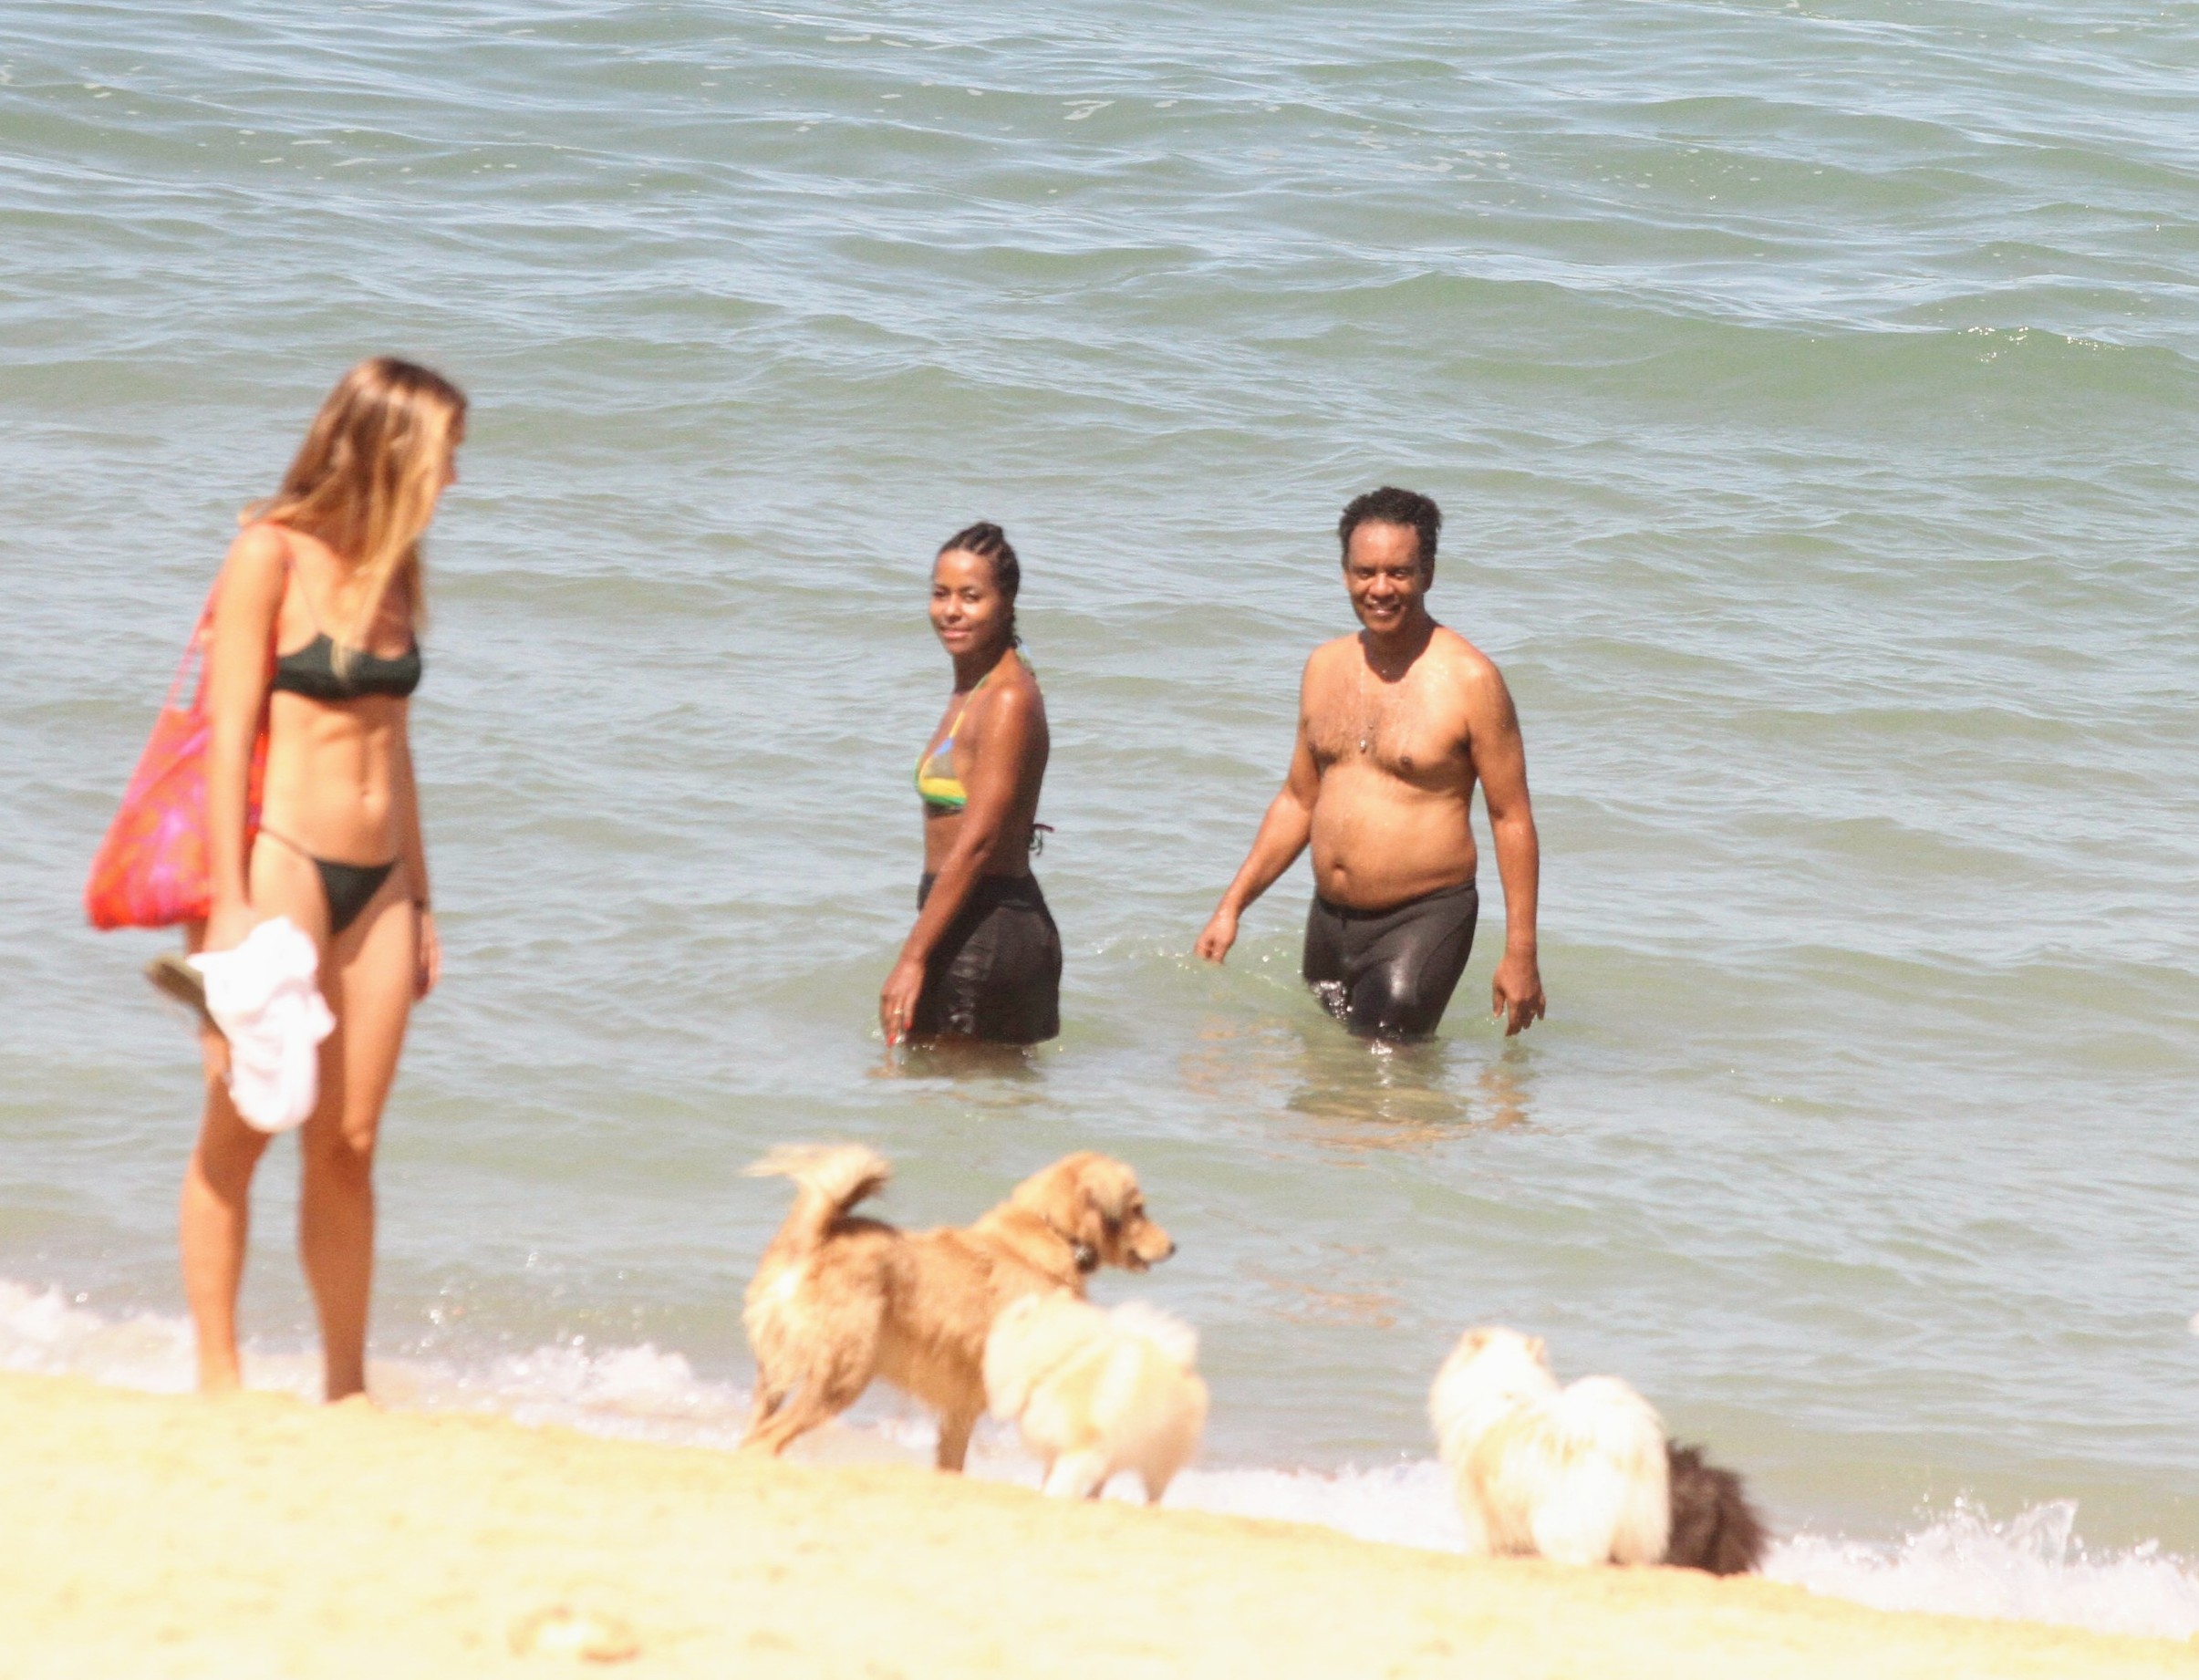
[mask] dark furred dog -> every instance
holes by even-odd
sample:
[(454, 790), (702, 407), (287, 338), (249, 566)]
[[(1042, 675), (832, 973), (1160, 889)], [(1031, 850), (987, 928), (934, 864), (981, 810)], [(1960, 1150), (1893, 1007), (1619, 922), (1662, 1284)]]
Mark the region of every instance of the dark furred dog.
[(850, 1211), (886, 1182), (890, 1168), (875, 1152), (859, 1146), (776, 1150), (749, 1171), (794, 1179), (796, 1203), (767, 1248), (747, 1292), (743, 1321), (759, 1366), (752, 1427), (742, 1446), (773, 1453), (845, 1410), (879, 1376), (929, 1405), (940, 1416), (937, 1460), (940, 1469), (960, 1470), (971, 1430), (987, 1405), (982, 1363), (987, 1337), (1001, 1310), (1022, 1296), (1064, 1288), (1082, 1297), (1087, 1274), (1106, 1264), (1140, 1271), (1173, 1254), (1175, 1243), (1146, 1213), (1136, 1174), (1121, 1162), (1090, 1152), (1071, 1155), (1019, 1184), (1007, 1199), (970, 1226), (910, 1233)]
[(1671, 1524), (1665, 1561), (1669, 1565), (1698, 1569), (1718, 1575), (1751, 1572), (1758, 1569), (1766, 1539), (1760, 1518), (1748, 1499), (1738, 1474), (1706, 1464), (1700, 1448), (1667, 1443)]

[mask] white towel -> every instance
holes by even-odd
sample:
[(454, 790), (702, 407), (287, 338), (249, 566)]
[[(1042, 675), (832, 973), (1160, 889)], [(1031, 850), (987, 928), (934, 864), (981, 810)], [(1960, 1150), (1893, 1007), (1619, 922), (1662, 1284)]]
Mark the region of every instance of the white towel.
[(207, 1008), (231, 1046), (228, 1090), (242, 1117), (256, 1128), (270, 1135), (294, 1128), (309, 1117), (318, 1099), (318, 1045), (334, 1029), (336, 1021), (317, 988), (318, 956), (311, 938), (285, 916), (260, 923), (236, 948), (188, 959), (204, 978)]

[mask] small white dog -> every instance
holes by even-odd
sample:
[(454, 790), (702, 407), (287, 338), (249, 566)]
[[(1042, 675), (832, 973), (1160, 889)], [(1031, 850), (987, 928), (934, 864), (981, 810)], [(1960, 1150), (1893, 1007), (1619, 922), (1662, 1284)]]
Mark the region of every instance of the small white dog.
[(1534, 1554), (1566, 1563), (1656, 1563), (1665, 1557), (1671, 1518), (1666, 1436), (1655, 1411), (1627, 1384), (1605, 1375), (1584, 1378), (1561, 1390), (1547, 1363), (1544, 1342), (1507, 1329), (1485, 1328), (1468, 1332), (1443, 1365), (1431, 1390), (1429, 1406), (1442, 1459), (1452, 1478), (1471, 1554)]
[(999, 1315), (986, 1343), (982, 1373), (991, 1415), (1017, 1420), (1024, 1444), (1047, 1466), (1043, 1491), (1056, 1497), (1095, 1498), (1116, 1471), (1136, 1469), (1151, 1504), (1157, 1502), (1196, 1449), (1208, 1408), (1208, 1390), (1194, 1370), (1198, 1338), (1189, 1326), (1153, 1308), (1134, 1302), (1104, 1312), (1065, 1290), (1018, 1299)]

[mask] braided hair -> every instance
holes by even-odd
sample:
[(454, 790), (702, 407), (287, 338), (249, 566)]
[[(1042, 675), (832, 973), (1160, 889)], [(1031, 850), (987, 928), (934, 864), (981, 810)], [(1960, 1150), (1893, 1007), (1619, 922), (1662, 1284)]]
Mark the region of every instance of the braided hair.
[(1014, 602), (1020, 587), (1020, 562), (1001, 526), (989, 522), (979, 522), (966, 526), (943, 544), (937, 553), (964, 552), (990, 561), (995, 586), (1010, 602), (1009, 646), (1021, 648), (1022, 640), (1015, 625)]

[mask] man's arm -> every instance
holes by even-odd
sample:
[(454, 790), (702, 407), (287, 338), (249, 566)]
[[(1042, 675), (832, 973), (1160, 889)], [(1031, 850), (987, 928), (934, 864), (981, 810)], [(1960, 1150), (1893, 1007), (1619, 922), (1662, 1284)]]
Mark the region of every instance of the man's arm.
[(1312, 680), (1312, 662), (1310, 659), (1302, 683), (1299, 723), (1292, 758), (1285, 783), (1267, 810), (1249, 853), (1194, 947), (1197, 956), (1219, 964), (1235, 942), (1240, 914), (1293, 864), (1310, 841), (1313, 806), (1318, 796), (1320, 777), (1306, 734), (1307, 691)]
[(1507, 944), (1492, 980), (1492, 1011), (1506, 1020), (1506, 1036), (1517, 1034), (1546, 1012), (1537, 956), (1537, 919), (1539, 884), (1539, 842), (1528, 788), (1523, 743), (1515, 708), (1500, 674), (1491, 663), (1469, 686), (1469, 749), (1487, 805), (1506, 907)]

